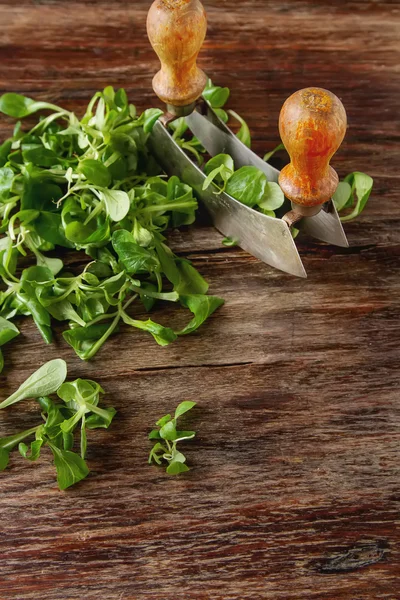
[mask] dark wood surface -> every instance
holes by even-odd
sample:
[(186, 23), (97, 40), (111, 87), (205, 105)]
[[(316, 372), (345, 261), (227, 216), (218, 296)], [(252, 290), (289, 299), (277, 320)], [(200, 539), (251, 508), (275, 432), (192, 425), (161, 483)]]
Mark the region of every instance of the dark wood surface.
[[(400, 472), (399, 315), (399, 180), (400, 2), (328, 1), (211, 0), (206, 3), (210, 28), (200, 64), (217, 83), (232, 88), (230, 105), (247, 119), (253, 134), (255, 150), (262, 155), (278, 143), (277, 119), (281, 103), (296, 89), (310, 85), (326, 86), (342, 98), (348, 112), (349, 132), (333, 163), (342, 176), (355, 169), (372, 174), (376, 184), (369, 206), (358, 221), (345, 225), (351, 246), (347, 251), (303, 238), (297, 240), (309, 279), (301, 280), (275, 271), (239, 250), (221, 247), (221, 236), (207, 223), (170, 235), (175, 251), (190, 258), (211, 284), (211, 292), (226, 298), (226, 303), (198, 333), (160, 349), (143, 333), (122, 330), (89, 365), (79, 360), (58, 334), (55, 345), (46, 347), (29, 321), (21, 325), (23, 335), (7, 348), (7, 367), (1, 379), (2, 399), (44, 361), (60, 355), (68, 361), (70, 377), (85, 376), (100, 380), (119, 412), (112, 429), (92, 435), (88, 460), (93, 475), (66, 493), (58, 491), (49, 457), (32, 465), (15, 456), (1, 477), (0, 599), (213, 600), (396, 600), (400, 598), (399, 529)], [(150, 1), (76, 2), (49, 0), (0, 0), (0, 88), (62, 103), (80, 113), (92, 93), (106, 85), (123, 86), (140, 109), (156, 104), (150, 80), (158, 64), (145, 36), (145, 20)], [(190, 423), (199, 435), (186, 449), (193, 470), (175, 479), (146, 464), (149, 445), (146, 437), (152, 422), (185, 398), (199, 402)], [(1, 413), (0, 434), (9, 433), (22, 423), (34, 424), (36, 411), (30, 404)], [(159, 320), (181, 319), (161, 307), (156, 314)], [(1, 138), (11, 130), (11, 122), (0, 118)]]

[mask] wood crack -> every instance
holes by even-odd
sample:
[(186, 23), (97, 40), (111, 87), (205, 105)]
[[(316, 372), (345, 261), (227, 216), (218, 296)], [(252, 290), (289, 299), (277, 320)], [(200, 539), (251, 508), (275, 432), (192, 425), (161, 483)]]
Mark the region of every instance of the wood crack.
[(318, 571), (325, 574), (331, 574), (355, 571), (356, 570), (367, 567), (383, 560), (386, 552), (388, 544), (386, 540), (379, 540), (375, 542), (360, 543), (340, 554), (328, 559), (317, 567)]
[(147, 373), (169, 371), (184, 369), (219, 368), (232, 368), (253, 365), (259, 365), (260, 363), (252, 361), (242, 361), (244, 362), (220, 363), (204, 363), (196, 364), (174, 365), (150, 367), (140, 367), (128, 372), (116, 372), (115, 375), (107, 374), (102, 376), (102, 380), (111, 380), (120, 378), (122, 376), (130, 376), (136, 373), (141, 373), (145, 374)]

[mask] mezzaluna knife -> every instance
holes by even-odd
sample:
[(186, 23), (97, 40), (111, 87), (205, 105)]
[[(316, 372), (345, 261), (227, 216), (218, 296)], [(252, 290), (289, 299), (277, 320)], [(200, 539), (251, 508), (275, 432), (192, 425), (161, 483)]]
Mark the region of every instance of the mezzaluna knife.
[[(215, 226), (221, 233), (236, 240), (242, 248), (273, 267), (301, 277), (307, 276), (290, 230), (293, 224), (306, 233), (324, 241), (341, 246), (349, 246), (331, 197), (338, 185), (338, 176), (328, 163), (340, 145), (346, 131), (346, 113), (340, 100), (331, 92), (318, 88), (308, 88), (298, 91), (286, 100), (281, 111), (279, 122), (280, 134), (291, 159), (290, 163), (280, 172), (259, 157), (243, 144), (219, 118), (205, 100), (198, 100), (207, 81), (206, 75), (197, 67), (196, 60), (205, 36), (207, 26), (205, 12), (200, 0), (155, 0), (148, 13), (147, 28), (150, 41), (161, 61), (161, 69), (153, 79), (154, 92), (167, 104), (167, 114), (155, 124), (149, 142), (153, 154), (168, 175), (176, 175), (183, 181), (192, 186), (198, 198), (202, 200), (211, 216)], [(216, 195), (212, 188), (202, 189), (206, 176), (178, 145), (167, 130), (167, 123), (180, 116), (185, 116), (190, 129), (211, 156), (221, 153), (231, 154), (236, 168), (248, 165), (257, 166), (271, 181), (278, 182), (286, 195), (285, 207), (287, 211), (282, 218), (270, 217), (247, 206), (225, 193)]]

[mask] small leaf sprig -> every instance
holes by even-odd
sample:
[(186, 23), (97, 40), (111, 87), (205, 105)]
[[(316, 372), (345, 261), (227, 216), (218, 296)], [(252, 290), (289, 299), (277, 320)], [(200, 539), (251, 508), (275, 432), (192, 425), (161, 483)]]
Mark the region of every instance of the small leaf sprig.
[[(53, 455), (59, 489), (64, 490), (85, 478), (90, 473), (85, 458), (87, 446), (87, 429), (108, 428), (117, 411), (112, 407), (103, 408), (99, 406), (100, 394), (105, 392), (96, 381), (78, 379), (72, 382), (65, 382), (67, 374), (67, 365), (63, 359), (55, 359), (46, 363), (36, 371), (8, 398), (0, 404), (1, 409), (31, 397), (38, 401), (44, 423), (10, 436), (0, 438), (0, 470), (4, 470), (8, 465), (10, 452), (17, 447), (21, 455), (28, 460), (37, 461), (44, 446), (49, 447)], [(80, 453), (74, 452), (74, 433), (80, 422)], [(56, 393), (63, 403), (59, 403), (48, 396)], [(35, 436), (28, 446), (24, 441)]]
[(173, 418), (170, 414), (165, 415), (156, 422), (158, 429), (153, 429), (149, 435), (149, 440), (161, 440), (156, 442), (149, 454), (149, 465), (153, 462), (160, 466), (167, 463), (166, 472), (170, 475), (174, 475), (188, 471), (189, 467), (186, 464), (186, 458), (184, 454), (177, 449), (177, 444), (182, 441), (192, 439), (196, 436), (194, 431), (183, 431), (177, 430), (177, 419), (193, 408), (197, 403), (190, 401), (184, 401), (178, 405)]

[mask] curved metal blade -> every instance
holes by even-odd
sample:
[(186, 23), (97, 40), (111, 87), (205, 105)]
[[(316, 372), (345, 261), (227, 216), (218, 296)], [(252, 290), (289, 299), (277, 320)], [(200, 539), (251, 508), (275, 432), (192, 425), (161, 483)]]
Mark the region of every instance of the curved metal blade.
[(266, 174), (268, 181), (278, 182), (279, 171), (263, 160), (238, 139), (234, 133), (223, 123), (208, 104), (205, 103), (205, 115), (201, 114), (196, 110), (186, 117), (187, 124), (192, 132), (200, 141), (211, 157), (221, 153), (231, 154), (236, 168), (251, 165), (256, 167)]
[(349, 247), (349, 244), (335, 206), (333, 201), (331, 200), (324, 204), (322, 210), (316, 215), (312, 217), (305, 217), (295, 226), (308, 235), (328, 243), (342, 247)]
[[(200, 141), (210, 155), (214, 156), (220, 153), (226, 153), (231, 155), (237, 168), (249, 165), (255, 166), (263, 172), (269, 181), (278, 182), (280, 171), (268, 164), (241, 142), (236, 136), (219, 118), (205, 101), (201, 106), (205, 112), (204, 116), (196, 110), (185, 118), (192, 132)], [(305, 217), (295, 226), (308, 235), (334, 245), (345, 247), (349, 246), (342, 224), (332, 201), (328, 201), (319, 214), (312, 217)], [(290, 210), (290, 204), (287, 209)]]
[(269, 217), (246, 206), (225, 193), (218, 195), (210, 189), (203, 191), (202, 187), (206, 176), (190, 159), (176, 143), (162, 124), (157, 121), (149, 138), (150, 149), (163, 169), (170, 175), (176, 175), (183, 181), (192, 186), (198, 198), (202, 200), (212, 217), (214, 225), (223, 235), (228, 236), (236, 240), (239, 246), (264, 262), (274, 267), (300, 277), (306, 277), (306, 273), (288, 226), (285, 222), (280, 219)]

